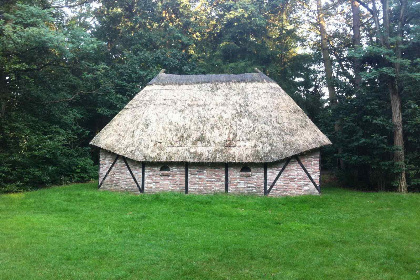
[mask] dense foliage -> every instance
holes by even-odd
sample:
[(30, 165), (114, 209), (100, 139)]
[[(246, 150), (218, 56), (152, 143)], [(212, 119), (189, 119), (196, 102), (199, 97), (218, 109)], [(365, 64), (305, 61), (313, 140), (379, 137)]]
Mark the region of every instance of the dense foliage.
[[(97, 1), (7, 0), (0, 3), (0, 191), (12, 191), (68, 182), (84, 181), (97, 177), (97, 153), (88, 146), (90, 139), (149, 81), (162, 69), (178, 74), (254, 72), (256, 67), (278, 82), (308, 114), (334, 144), (323, 151), (323, 168), (339, 172), (344, 184), (371, 190), (396, 190), (398, 174), (405, 169), (409, 190), (418, 190), (420, 183), (420, 123), (419, 32), (420, 6), (414, 1), (385, 1), (389, 5), (389, 35), (383, 26), (375, 26), (375, 18), (370, 13), (374, 4), (381, 8), (381, 2), (342, 1), (326, 2), (322, 7), (328, 45), (323, 54), (318, 32), (320, 22), (308, 7), (315, 7), (311, 0), (301, 1), (271, 0), (267, 1), (195, 0), (147, 0)], [(401, 99), (405, 157), (402, 165), (395, 161), (393, 154), (400, 148), (394, 144), (392, 114), (388, 88), (390, 80), (396, 81)], [(349, 12), (351, 2), (364, 4), (359, 9), (361, 24), (359, 41), (354, 41), (354, 16)], [(330, 55), (333, 80), (325, 79), (322, 63), (326, 50)], [(334, 88), (338, 103), (325, 98), (327, 81), (329, 89)], [(402, 27), (399, 20), (403, 6), (399, 3), (406, 3)], [(388, 44), (383, 42), (384, 34), (388, 35)]]

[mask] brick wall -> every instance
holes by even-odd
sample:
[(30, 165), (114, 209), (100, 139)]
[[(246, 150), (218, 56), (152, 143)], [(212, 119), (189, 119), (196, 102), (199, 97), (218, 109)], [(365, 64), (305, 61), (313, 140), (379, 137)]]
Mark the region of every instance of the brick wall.
[[(254, 164), (246, 164), (231, 163), (229, 166), (229, 192), (243, 194), (253, 194), (264, 195), (264, 169), (262, 163)], [(240, 172), (241, 168), (245, 166), (249, 167), (251, 170), (250, 174), (242, 172)]]
[(189, 163), (188, 182), (188, 192), (194, 194), (204, 194), (221, 192), (225, 192), (225, 168), (223, 163)]
[[(153, 193), (166, 191), (185, 192), (185, 163), (155, 163), (145, 162), (145, 193)], [(225, 163), (189, 163), (188, 170), (188, 191), (192, 194), (205, 194), (221, 192), (225, 192)], [(229, 163), (228, 177), (229, 181), (229, 193), (263, 195), (264, 173), (263, 163), (251, 163), (247, 164)], [(295, 159), (292, 159), (270, 192), (269, 196), (276, 196), (310, 194), (318, 194), (318, 192)], [(140, 193), (122, 158), (119, 158), (103, 183), (100, 189), (116, 191), (126, 191)], [(319, 161), (319, 149), (299, 156), (301, 161), (311, 175), (315, 182), (319, 185), (320, 166)], [(116, 156), (116, 155), (101, 149), (99, 179), (101, 182)], [(280, 162), (268, 163), (268, 189), (285, 163), (285, 160)], [(141, 163), (126, 159), (140, 186), (142, 181)], [(251, 169), (251, 173), (239, 172), (244, 165)], [(170, 171), (159, 171), (163, 165), (169, 166)]]
[[(123, 160), (120, 156), (102, 184), (101, 189), (116, 191), (126, 191), (139, 193), (139, 190), (130, 174), (128, 169)], [(99, 183), (101, 182), (107, 172), (115, 159), (116, 155), (101, 149), (100, 154)], [(141, 163), (136, 162), (129, 159), (126, 159), (139, 184), (141, 184)]]
[[(168, 191), (180, 192), (184, 192), (185, 188), (185, 168), (183, 163), (167, 163), (163, 164), (153, 163), (145, 163), (145, 193), (154, 193)], [(164, 165), (169, 167), (171, 171), (160, 171), (160, 168)]]
[[(318, 194), (317, 190), (312, 183), (296, 160), (292, 159), (289, 163), (280, 177), (270, 192), (270, 196), (298, 195), (307, 194)], [(298, 156), (300, 160), (307, 170), (317, 185), (319, 185), (320, 171), (320, 166), (319, 161), (320, 157), (319, 150)], [(268, 188), (269, 188), (279, 172), (282, 168), (285, 162), (270, 163), (268, 165)]]

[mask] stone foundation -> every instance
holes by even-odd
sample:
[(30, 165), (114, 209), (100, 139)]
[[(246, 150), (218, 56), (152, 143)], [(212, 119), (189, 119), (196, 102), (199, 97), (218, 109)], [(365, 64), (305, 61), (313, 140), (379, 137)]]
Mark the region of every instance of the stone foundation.
[[(169, 191), (185, 193), (185, 163), (157, 163), (145, 162), (144, 193), (153, 193)], [(225, 163), (188, 163), (188, 193), (195, 194), (202, 194), (221, 193), (225, 192)], [(228, 192), (238, 194), (251, 194), (264, 195), (264, 163), (256, 163), (242, 164), (238, 163), (228, 163)], [(270, 192), (269, 196), (301, 195), (306, 194), (320, 194), (317, 190), (296, 160), (292, 159)], [(140, 192), (123, 160), (120, 156), (102, 184), (101, 190)], [(299, 155), (299, 158), (315, 182), (319, 186), (320, 170), (319, 161), (320, 157), (319, 150)], [(115, 159), (116, 155), (104, 150), (100, 150), (100, 159), (99, 182), (101, 182)], [(284, 161), (268, 163), (267, 173), (268, 189), (285, 163)], [(142, 183), (142, 163), (126, 159), (140, 187)], [(240, 172), (244, 166), (251, 168), (251, 172)], [(159, 171), (163, 165), (169, 167), (170, 171)]]

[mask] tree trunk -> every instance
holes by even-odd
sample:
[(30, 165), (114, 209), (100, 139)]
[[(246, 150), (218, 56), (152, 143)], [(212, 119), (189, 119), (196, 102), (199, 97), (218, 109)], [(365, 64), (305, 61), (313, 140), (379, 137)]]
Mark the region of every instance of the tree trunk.
[(396, 164), (401, 171), (399, 173), (397, 178), (398, 184), (398, 192), (407, 193), (407, 187), (405, 171), (405, 157), (404, 150), (403, 129), (402, 122), (401, 99), (395, 79), (389, 83), (389, 90), (391, 102), (392, 114), (393, 131), (394, 139), (394, 147), (398, 149), (394, 151), (393, 159)]
[(388, 0), (382, 0), (383, 16), (383, 44), (388, 48), (390, 48), (389, 35), (390, 35), (389, 31), (390, 31), (389, 10), (389, 4)]
[[(404, 158), (405, 160), (403, 134), (401, 96), (400, 97), (401, 87), (399, 84), (400, 64), (400, 60), (402, 56), (401, 48), (402, 40), (404, 33), (403, 28), (405, 24), (408, 1), (406, 0), (400, 0), (400, 15), (398, 21), (398, 31), (395, 46), (396, 61), (394, 64), (395, 76), (390, 76), (386, 77), (391, 104), (394, 142), (394, 146), (396, 149), (393, 155), (394, 162), (400, 170), (397, 175), (398, 185), (398, 191), (403, 193), (407, 192), (407, 188)], [(383, 22), (383, 33), (380, 32), (380, 24), (378, 15), (378, 11), (376, 7), (376, 0), (371, 0), (372, 8), (371, 10), (365, 3), (360, 0), (355, 0), (359, 3), (371, 13), (374, 20), (378, 38), (381, 46), (387, 48), (388, 50), (392, 50), (390, 43), (390, 15), (389, 0), (382, 0)], [(393, 65), (389, 61), (385, 61), (386, 65), (389, 66)]]
[[(407, 187), (405, 169), (405, 163), (404, 144), (403, 135), (402, 116), (401, 103), (400, 88), (398, 85), (400, 66), (399, 59), (400, 61), (402, 55), (401, 50), (401, 45), (403, 34), (403, 29), (407, 4), (407, 0), (400, 0), (401, 4), (400, 17), (398, 23), (398, 34), (395, 48), (395, 52), (397, 60), (394, 64), (395, 73), (395, 77), (389, 76), (387, 80), (391, 104), (394, 142), (394, 146), (396, 149), (394, 152), (393, 159), (395, 163), (400, 170), (397, 175), (398, 187), (398, 192), (407, 193)], [(382, 0), (383, 10), (384, 44), (386, 48), (391, 49), (389, 38), (390, 25), (389, 18), (389, 5), (388, 0)]]
[[(380, 29), (380, 23), (378, 14), (378, 10), (376, 6), (376, 0), (371, 0), (372, 5), (372, 9), (371, 13), (375, 23), (376, 30), (378, 42), (383, 45), (384, 43), (383, 35)], [(360, 1), (359, 3), (361, 3)]]
[(398, 23), (398, 31), (395, 50), (397, 61), (395, 64), (395, 68), (396, 78), (392, 84), (390, 88), (390, 92), (392, 113), (392, 120), (394, 128), (394, 145), (399, 149), (394, 152), (394, 162), (396, 162), (398, 166), (401, 170), (398, 176), (398, 191), (403, 193), (407, 193), (407, 187), (405, 169), (405, 156), (403, 134), (402, 118), (401, 101), (400, 93), (401, 89), (399, 82), (400, 68), (401, 66), (399, 62), (402, 57), (401, 45), (404, 34), (403, 28), (406, 20), (407, 0), (401, 0), (400, 2), (401, 4), (400, 15)]
[(318, 23), (320, 32), (321, 40), (321, 48), (324, 66), (326, 74), (326, 79), (328, 90), (329, 96), (329, 100), (332, 106), (333, 106), (337, 103), (337, 99), (333, 82), (333, 76), (332, 65), (328, 49), (328, 43), (324, 17), (321, 0), (317, 0)]
[[(326, 76), (326, 79), (329, 96), (329, 100), (332, 108), (334, 108), (337, 104), (337, 98), (333, 81), (333, 75), (331, 59), (329, 54), (328, 45), (328, 41), (324, 16), (321, 0), (317, 0), (317, 5), (318, 23), (320, 32), (321, 42), (321, 49)], [(342, 147), (339, 146), (337, 150), (338, 154), (338, 158), (337, 163), (340, 169), (345, 169), (345, 165), (343, 160), (341, 158), (342, 151)], [(337, 120), (334, 125), (334, 129), (335, 133), (339, 132), (341, 129), (341, 121)]]
[[(352, 0), (351, 5), (352, 9), (353, 23), (353, 46), (356, 51), (361, 45), (361, 40), (360, 27), (361, 23), (360, 18), (360, 9), (358, 1)], [(360, 59), (356, 57), (353, 60), (354, 82), (354, 86), (357, 92), (360, 88), (362, 79), (360, 74), (361, 68), (361, 64)]]

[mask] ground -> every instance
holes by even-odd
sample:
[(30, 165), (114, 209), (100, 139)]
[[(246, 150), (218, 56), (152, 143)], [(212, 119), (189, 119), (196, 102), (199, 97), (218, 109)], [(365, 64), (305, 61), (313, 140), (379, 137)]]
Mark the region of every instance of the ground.
[(420, 194), (365, 193), (334, 188), (324, 188), (322, 196), (309, 196), (276, 198), (252, 196), (218, 195), (188, 195), (171, 193), (148, 195), (137, 195), (97, 191), (95, 183), (50, 188), (32, 192), (0, 195), (0, 279), (420, 279)]

